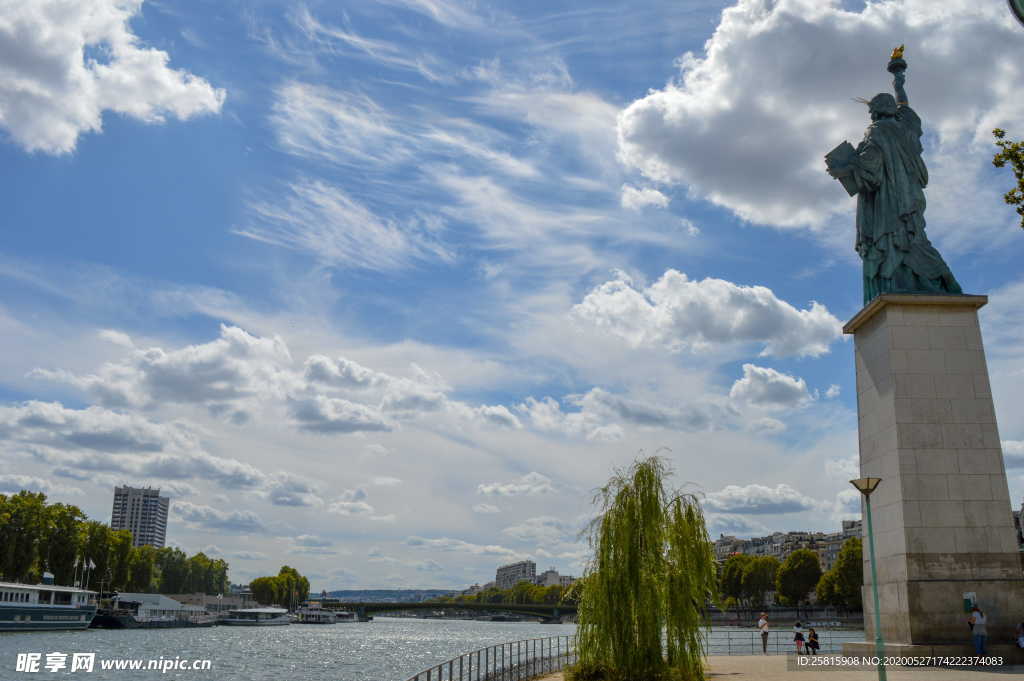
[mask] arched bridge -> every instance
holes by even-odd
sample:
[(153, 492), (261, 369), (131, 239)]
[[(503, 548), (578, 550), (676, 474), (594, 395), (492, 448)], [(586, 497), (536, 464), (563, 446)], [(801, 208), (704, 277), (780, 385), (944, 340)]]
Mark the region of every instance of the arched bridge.
[(325, 609), (353, 611), (361, 618), (373, 613), (415, 610), (501, 612), (520, 614), (552, 619), (558, 619), (564, 615), (574, 615), (578, 612), (576, 605), (566, 604), (514, 604), (492, 603), (452, 603), (420, 602), (412, 603), (390, 602), (325, 602), (320, 606)]

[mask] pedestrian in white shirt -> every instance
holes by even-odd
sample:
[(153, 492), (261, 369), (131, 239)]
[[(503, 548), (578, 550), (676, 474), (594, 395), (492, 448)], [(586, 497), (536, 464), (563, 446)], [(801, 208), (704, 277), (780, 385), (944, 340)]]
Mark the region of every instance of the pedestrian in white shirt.
[(762, 612), (758, 621), (757, 626), (760, 631), (762, 642), (763, 653), (767, 655), (767, 644), (769, 633), (769, 626), (767, 613)]

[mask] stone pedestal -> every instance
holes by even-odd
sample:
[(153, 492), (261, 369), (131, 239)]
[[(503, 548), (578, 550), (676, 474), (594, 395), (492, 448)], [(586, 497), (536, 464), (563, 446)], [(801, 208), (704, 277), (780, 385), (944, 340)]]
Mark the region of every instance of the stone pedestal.
[[(886, 644), (909, 647), (970, 643), (963, 596), (972, 592), (988, 617), (989, 643), (1011, 643), (1016, 623), (1024, 619), (1024, 574), (1015, 536), (1006, 476), (977, 313), (987, 302), (987, 296), (889, 295), (874, 299), (843, 328), (855, 338), (861, 476), (883, 478), (872, 499), (882, 631)], [(868, 642), (874, 639), (874, 616), (865, 536), (865, 622)]]

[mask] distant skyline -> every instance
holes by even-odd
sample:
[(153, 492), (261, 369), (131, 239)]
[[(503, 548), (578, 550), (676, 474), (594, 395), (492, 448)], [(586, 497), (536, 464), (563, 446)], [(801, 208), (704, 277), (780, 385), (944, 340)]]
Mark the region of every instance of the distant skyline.
[(703, 496), (712, 536), (831, 529), (858, 515), (856, 407), (852, 346), (840, 328), (861, 306), (861, 267), (854, 251), (853, 201), (824, 171), (823, 155), (845, 138), (856, 145), (869, 121), (865, 106), (852, 100), (892, 88), (884, 65), (893, 46), (906, 43), (907, 92), (925, 127), (928, 233), (967, 292), (991, 296), (980, 313), (1013, 503), (1024, 497), (1024, 236), (1003, 198), (1014, 178), (991, 165), (993, 127), (1024, 138), (1024, 30), (1001, 2), (902, 0), (727, 0), (610, 2), (445, 0), (123, 2), (4, 2), (0, 31), (0, 155), (4, 217), (0, 236), (0, 493), (32, 488), (108, 522), (114, 485), (153, 486), (172, 498), (166, 543), (227, 559), (235, 583), (276, 572), (285, 562), (309, 577), (313, 591), (408, 585), (457, 589), (492, 579), (495, 566), (524, 558), (579, 576), (589, 549), (578, 533), (594, 515), (593, 491), (641, 451), (670, 459), (679, 485)]

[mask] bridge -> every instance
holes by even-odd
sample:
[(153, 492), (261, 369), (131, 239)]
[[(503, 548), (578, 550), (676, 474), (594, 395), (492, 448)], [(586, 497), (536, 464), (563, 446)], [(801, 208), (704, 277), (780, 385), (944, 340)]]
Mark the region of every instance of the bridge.
[(574, 615), (578, 612), (575, 604), (516, 604), (494, 603), (453, 603), (419, 602), (410, 603), (394, 602), (346, 602), (328, 601), (321, 604), (322, 609), (353, 611), (361, 618), (373, 613), (416, 610), (451, 611), (505, 612), (544, 618), (550, 620), (558, 620), (564, 615)]

